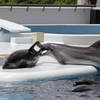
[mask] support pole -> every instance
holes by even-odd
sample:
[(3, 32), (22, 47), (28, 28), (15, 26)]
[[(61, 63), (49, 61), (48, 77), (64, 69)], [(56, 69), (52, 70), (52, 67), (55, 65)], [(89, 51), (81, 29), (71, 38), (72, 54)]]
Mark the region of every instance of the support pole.
[(40, 42), (44, 42), (44, 33), (40, 32), (36, 32), (38, 33), (33, 33), (33, 42), (40, 41)]
[(80, 5), (85, 5), (83, 4), (87, 3), (88, 0), (77, 0), (77, 4)]
[(100, 0), (97, 0), (96, 5), (96, 7), (100, 7)]

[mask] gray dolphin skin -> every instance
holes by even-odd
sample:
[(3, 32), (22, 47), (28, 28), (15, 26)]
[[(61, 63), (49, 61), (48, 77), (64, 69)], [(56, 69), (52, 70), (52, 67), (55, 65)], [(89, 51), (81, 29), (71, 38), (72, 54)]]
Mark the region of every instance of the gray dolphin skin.
[(38, 61), (41, 54), (43, 50), (41, 47), (39, 51), (37, 51), (33, 48), (35, 48), (35, 46), (39, 45), (39, 42), (37, 42), (35, 43), (28, 49), (20, 50), (16, 51), (9, 55), (10, 56), (6, 59), (5, 63), (2, 68), (5, 69), (9, 69), (24, 68), (30, 68), (35, 66), (35, 65)]
[(82, 86), (78, 86), (68, 92), (81, 92), (88, 91), (95, 90), (97, 89), (86, 85), (80, 85)]
[(100, 82), (92, 80), (93, 79), (82, 79), (78, 81), (76, 81), (73, 85), (73, 86), (84, 85), (89, 85), (96, 84), (100, 84)]
[(96, 42), (95, 43), (88, 47), (78, 47), (66, 45), (62, 44), (50, 43), (41, 44), (40, 47), (45, 47), (43, 48), (48, 49), (47, 52), (43, 53), (41, 56), (47, 56), (45, 55), (53, 56), (60, 64), (64, 65), (68, 64), (73, 65), (91, 65), (95, 67), (99, 70), (100, 70), (100, 40)]

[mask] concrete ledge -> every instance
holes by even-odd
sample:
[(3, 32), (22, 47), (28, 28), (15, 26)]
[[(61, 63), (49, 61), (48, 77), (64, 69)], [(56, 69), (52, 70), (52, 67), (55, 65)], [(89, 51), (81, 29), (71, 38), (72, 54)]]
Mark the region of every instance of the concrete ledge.
[[(11, 37), (10, 42), (11, 43), (23, 43), (21, 44), (26, 43), (33, 43), (37, 41), (44, 42), (44, 33), (40, 32), (34, 33), (36, 32), (32, 33), (29, 35), (30, 36), (30, 37), (25, 36), (27, 37)], [(27, 34), (22, 34), (23, 36)], [(32, 34), (33, 34), (31, 37), (30, 35)]]
[(78, 45), (90, 45), (99, 40), (100, 40), (100, 35), (89, 35), (91, 34), (87, 35), (69, 35), (65, 34), (67, 35), (62, 34), (58, 35), (60, 34), (45, 34), (44, 39), (44, 41), (49, 41), (47, 42), (51, 41), (56, 42), (60, 42), (65, 44)]
[(20, 37), (32, 37), (34, 35), (31, 33), (0, 33), (0, 42), (10, 42), (11, 41), (11, 37), (17, 37), (15, 38)]
[[(44, 36), (44, 43), (49, 43), (47, 42), (51, 43), (49, 42), (57, 43), (61, 43), (75, 45), (90, 45), (99, 40), (100, 40), (100, 35), (99, 34), (93, 35), (89, 34), (85, 35), (86, 34), (82, 35), (76, 34), (72, 35), (66, 34), (53, 34), (45, 33)], [(25, 44), (29, 43), (33, 43), (40, 40), (36, 40), (39, 38), (34, 37), (37, 38), (33, 41), (34, 38), (33, 39), (34, 35), (33, 34), (33, 37), (11, 37), (10, 42), (11, 43), (18, 43), (16, 44), (20, 43), (24, 44), (27, 43)], [(41, 36), (40, 39), (42, 38)], [(40, 42), (42, 42), (41, 40)]]
[(10, 42), (11, 43), (23, 44), (32, 43), (33, 38), (31, 37), (11, 37)]

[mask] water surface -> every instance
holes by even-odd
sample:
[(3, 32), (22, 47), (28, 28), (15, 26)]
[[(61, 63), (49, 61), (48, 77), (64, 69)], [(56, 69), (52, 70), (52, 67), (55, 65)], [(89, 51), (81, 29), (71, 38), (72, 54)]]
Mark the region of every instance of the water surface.
[(74, 88), (73, 85), (74, 82), (79, 80), (83, 78), (86, 78), (95, 80), (100, 82), (100, 75), (98, 75), (96, 76), (80, 77), (75, 79), (67, 80), (66, 79), (64, 80), (48, 81), (41, 81), (35, 82), (35, 81), (19, 82), (0, 82), (0, 100), (100, 100), (100, 84), (96, 84), (92, 85), (91, 86), (95, 88), (95, 89), (91, 91), (81, 92), (70, 92), (68, 91)]

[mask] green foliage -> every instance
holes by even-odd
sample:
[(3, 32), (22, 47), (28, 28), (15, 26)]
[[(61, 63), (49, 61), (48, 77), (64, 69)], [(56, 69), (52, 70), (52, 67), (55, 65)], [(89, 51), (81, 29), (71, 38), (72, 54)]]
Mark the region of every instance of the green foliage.
[(0, 0), (0, 3), (4, 3), (17, 4), (21, 4), (19, 3), (24, 4), (76, 4), (76, 1), (78, 0)]
[(65, 1), (67, 0), (54, 0), (54, 4), (66, 4)]
[(76, 0), (65, 0), (65, 3), (68, 4), (76, 4)]
[(42, 0), (38, 3), (41, 4), (53, 4), (54, 0)]

